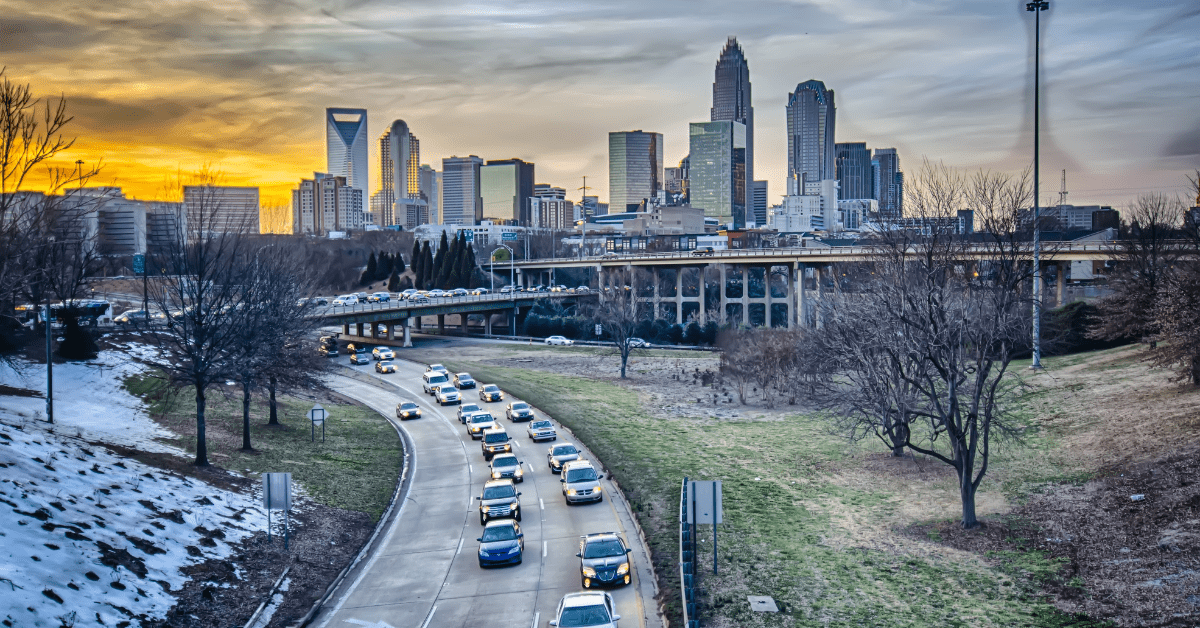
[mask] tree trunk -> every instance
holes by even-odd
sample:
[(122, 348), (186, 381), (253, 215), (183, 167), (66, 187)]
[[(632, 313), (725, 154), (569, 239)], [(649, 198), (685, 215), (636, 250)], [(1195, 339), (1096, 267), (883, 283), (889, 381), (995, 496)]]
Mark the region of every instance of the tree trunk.
[(890, 434), (889, 434), (892, 445), (892, 457), (902, 457), (904, 453), (905, 444), (908, 440), (909, 436), (909, 432), (908, 425), (903, 422), (898, 422), (891, 426)]
[(626, 369), (628, 357), (628, 351), (622, 351), (621, 358), (621, 370), (620, 379), (626, 379)]
[(1190, 383), (1196, 386), (1200, 386), (1200, 356), (1193, 356), (1191, 362)]
[(979, 523), (976, 517), (976, 510), (975, 497), (976, 489), (972, 484), (970, 477), (970, 471), (960, 472), (960, 492), (962, 504), (962, 525), (963, 529), (972, 529), (978, 527)]
[(250, 417), (251, 383), (249, 378), (243, 379), (243, 398), (242, 402), (243, 408), (243, 438), (242, 451), (252, 451), (250, 432)]
[(277, 413), (277, 402), (276, 398), (277, 382), (276, 376), (272, 375), (269, 379), (268, 385), (269, 395), (269, 425), (279, 425)]
[(209, 466), (207, 455), (205, 424), (205, 416), (206, 400), (204, 387), (198, 384), (196, 386), (196, 403), (197, 437), (195, 466)]

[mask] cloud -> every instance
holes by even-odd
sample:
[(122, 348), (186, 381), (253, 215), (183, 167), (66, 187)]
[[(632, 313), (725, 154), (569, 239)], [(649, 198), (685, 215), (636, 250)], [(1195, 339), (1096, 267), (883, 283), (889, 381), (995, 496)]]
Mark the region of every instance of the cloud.
[(1177, 134), (1168, 142), (1163, 151), (1163, 155), (1169, 157), (1196, 157), (1200, 158), (1200, 126), (1187, 131), (1183, 131)]

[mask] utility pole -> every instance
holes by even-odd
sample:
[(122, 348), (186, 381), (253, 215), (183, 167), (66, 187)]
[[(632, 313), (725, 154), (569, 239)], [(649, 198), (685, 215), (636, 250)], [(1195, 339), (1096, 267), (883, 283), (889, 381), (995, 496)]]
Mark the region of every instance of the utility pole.
[(585, 202), (588, 190), (593, 189), (586, 185), (587, 176), (583, 175), (583, 186), (577, 189), (582, 191), (580, 207), (580, 234), (579, 259), (583, 260), (585, 243), (586, 225), (587, 219)]
[(1061, 206), (1065, 205), (1065, 199), (1068, 194), (1066, 182), (1066, 171), (1064, 168), (1062, 171), (1061, 188), (1060, 188), (1058, 205)]
[(1041, 309), (1042, 279), (1040, 265), (1041, 258), (1040, 251), (1041, 246), (1040, 239), (1039, 158), (1039, 132), (1040, 48), (1040, 12), (1049, 9), (1049, 0), (1035, 0), (1026, 4), (1026, 11), (1035, 13), (1035, 65), (1034, 120), (1033, 225), (1033, 279), (1032, 358), (1031, 369), (1041, 369), (1041, 327), (1040, 323)]

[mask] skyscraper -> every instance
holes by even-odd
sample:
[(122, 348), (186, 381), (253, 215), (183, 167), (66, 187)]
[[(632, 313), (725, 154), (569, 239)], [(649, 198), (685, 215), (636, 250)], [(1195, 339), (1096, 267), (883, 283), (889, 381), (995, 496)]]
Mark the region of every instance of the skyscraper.
[(366, 109), (334, 108), (326, 108), (327, 136), (327, 170), (331, 175), (345, 177), (350, 186), (362, 190), (365, 196), (369, 189), (369, 175), (368, 118)]
[(716, 217), (722, 222), (732, 222), (735, 229), (745, 228), (747, 220), (747, 183), (745, 167), (746, 151), (746, 126), (740, 122), (730, 121), (691, 123), (689, 131), (690, 150), (689, 177), (690, 206), (705, 209), (705, 216)]
[(847, 199), (869, 199), (874, 198), (874, 181), (871, 152), (864, 143), (835, 143), (837, 180), (839, 184), (838, 198), (842, 200)]
[(427, 164), (421, 164), (419, 171), (419, 183), (420, 197), (427, 202), (429, 214), (429, 223), (434, 224), (440, 224), (441, 172), (437, 171)]
[(614, 213), (636, 211), (643, 201), (649, 202), (656, 197), (663, 184), (663, 134), (637, 130), (625, 132), (609, 132), (609, 208)]
[(314, 173), (313, 179), (302, 179), (298, 188), (292, 191), (293, 234), (303, 234), (326, 235), (331, 231), (361, 230), (364, 225), (362, 190), (349, 186), (345, 177), (328, 175), (324, 173)]
[(875, 197), (879, 202), (879, 213), (882, 218), (899, 218), (903, 216), (903, 174), (900, 170), (899, 156), (895, 148), (885, 149), (875, 149), (872, 160), (872, 165), (876, 175), (876, 182)]
[(788, 161), (789, 194), (803, 194), (805, 183), (836, 178), (834, 133), (835, 127), (835, 112), (834, 91), (826, 89), (822, 81), (810, 80), (798, 85), (795, 92), (790, 94), (787, 105)]
[(382, 226), (405, 223), (407, 219), (402, 213), (398, 213), (393, 206), (398, 200), (408, 198), (414, 199), (420, 198), (419, 171), (419, 142), (403, 120), (396, 120), (380, 137), (380, 190), (371, 197), (371, 210), (376, 213), (376, 223)]
[[(768, 181), (764, 180), (752, 181), (751, 187), (751, 191), (753, 214), (755, 217), (755, 226), (762, 227), (766, 225), (766, 218), (768, 203)], [(764, 217), (760, 221), (758, 217), (760, 214)]]
[(530, 200), (533, 196), (534, 182), (534, 164), (516, 158), (501, 160), (490, 160), (480, 170), (480, 180), (483, 217), (503, 223), (530, 226)]
[[(711, 121), (735, 121), (746, 125), (746, 181), (753, 181), (754, 124), (748, 64), (741, 47), (735, 37), (729, 37), (716, 65), (713, 89), (713, 103), (710, 117)], [(754, 207), (754, 222), (760, 226), (766, 223), (766, 204), (759, 208), (753, 204), (753, 199), (748, 197), (744, 202), (747, 207)]]
[(483, 162), (482, 158), (472, 155), (464, 158), (454, 156), (443, 159), (441, 200), (440, 204), (441, 216), (441, 225), (454, 224), (466, 226), (476, 225), (483, 217), (483, 202), (481, 197), (480, 172)]

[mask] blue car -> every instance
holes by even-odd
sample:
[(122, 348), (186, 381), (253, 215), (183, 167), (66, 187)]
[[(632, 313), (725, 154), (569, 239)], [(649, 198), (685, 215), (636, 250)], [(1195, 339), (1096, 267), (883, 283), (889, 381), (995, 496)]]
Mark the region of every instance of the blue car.
[(518, 523), (510, 519), (490, 521), (485, 527), (479, 541), (478, 559), (481, 567), (485, 567), (518, 564), (522, 562), (524, 545), (523, 536)]

